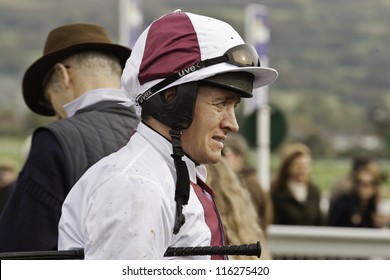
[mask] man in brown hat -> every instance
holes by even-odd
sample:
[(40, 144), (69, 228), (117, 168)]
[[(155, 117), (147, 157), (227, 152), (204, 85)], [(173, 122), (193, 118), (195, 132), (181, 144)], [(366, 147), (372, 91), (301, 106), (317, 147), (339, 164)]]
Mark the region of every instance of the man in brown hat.
[(33, 135), (30, 152), (17, 181), (14, 192), (0, 220), (0, 252), (47, 250), (57, 249), (58, 224), (64, 199), (74, 184), (89, 167), (105, 156), (114, 152), (126, 144), (139, 120), (133, 108), (125, 107), (122, 103), (129, 105), (129, 100), (120, 88), (120, 79), (125, 63), (131, 52), (128, 48), (112, 43), (105, 30), (100, 26), (82, 23), (62, 26), (51, 31), (47, 38), (43, 55), (28, 68), (23, 79), (23, 94), (26, 104), (33, 112), (45, 116), (56, 116), (59, 120), (36, 130)]

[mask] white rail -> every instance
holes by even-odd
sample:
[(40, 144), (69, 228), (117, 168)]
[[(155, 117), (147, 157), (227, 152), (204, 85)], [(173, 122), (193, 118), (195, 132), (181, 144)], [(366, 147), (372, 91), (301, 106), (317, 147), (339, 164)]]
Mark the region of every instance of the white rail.
[(291, 226), (271, 225), (268, 229), (268, 240), (267, 245), (275, 259), (390, 259), (390, 229), (363, 229), (331, 227), (299, 226)]

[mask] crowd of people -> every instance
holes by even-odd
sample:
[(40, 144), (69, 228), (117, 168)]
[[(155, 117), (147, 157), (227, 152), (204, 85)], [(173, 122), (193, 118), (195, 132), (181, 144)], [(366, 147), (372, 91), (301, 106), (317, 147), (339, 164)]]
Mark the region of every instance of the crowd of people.
[[(2, 163), (0, 171), (2, 201), (0, 223), (0, 252), (82, 249), (86, 259), (161, 259), (168, 247), (222, 246), (232, 244), (246, 244), (262, 241), (262, 259), (272, 259), (272, 254), (267, 247), (267, 228), (272, 224), (314, 226), (364, 227), (376, 228), (389, 226), (389, 219), (377, 211), (385, 181), (377, 162), (367, 159), (355, 159), (351, 172), (334, 187), (328, 213), (321, 211), (321, 192), (311, 174), (312, 156), (309, 147), (301, 143), (285, 145), (280, 154), (280, 162), (268, 190), (260, 185), (255, 169), (247, 162), (250, 149), (244, 137), (240, 133), (234, 110), (242, 98), (251, 98), (253, 89), (268, 85), (278, 77), (276, 70), (261, 66), (257, 52), (241, 38), (234, 28), (225, 22), (200, 15), (178, 11), (160, 17), (144, 30), (133, 49), (112, 43), (103, 27), (84, 22), (56, 27), (48, 35), (42, 56), (27, 69), (23, 79), (23, 96), (28, 107), (37, 114), (57, 117), (56, 121), (35, 130), (24, 165), (18, 176), (7, 166)], [(197, 259), (228, 259), (227, 253), (186, 257)], [(258, 256), (230, 256), (236, 259), (252, 259)]]
[[(342, 227), (363, 228), (390, 228), (390, 214), (382, 211), (380, 207), (385, 198), (388, 187), (385, 173), (382, 169), (379, 161), (369, 156), (358, 156), (351, 159), (351, 170), (343, 176), (335, 179), (332, 185), (328, 186), (330, 193), (323, 194), (312, 174), (313, 160), (310, 148), (302, 143), (285, 143), (277, 154), (278, 160), (276, 169), (272, 171), (272, 178), (268, 193), (260, 186), (256, 177), (256, 183), (252, 184), (253, 189), (249, 188), (247, 181), (243, 180), (247, 163), (248, 146), (243, 136), (238, 134), (228, 136), (222, 153), (225, 160), (236, 173), (241, 180), (241, 188), (248, 190), (251, 194), (252, 202), (258, 210), (258, 217), (260, 217), (260, 225), (266, 237), (267, 226), (271, 224), (281, 225)], [(327, 207), (322, 206), (325, 199)], [(257, 189), (257, 194), (253, 191)]]

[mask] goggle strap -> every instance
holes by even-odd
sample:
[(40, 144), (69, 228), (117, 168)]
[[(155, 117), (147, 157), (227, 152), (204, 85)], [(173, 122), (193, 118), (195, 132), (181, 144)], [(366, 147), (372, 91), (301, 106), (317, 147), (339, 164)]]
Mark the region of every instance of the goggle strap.
[(204, 67), (208, 67), (213, 65), (225, 62), (228, 62), (229, 60), (227, 55), (226, 54), (222, 55), (222, 56), (209, 59), (207, 59), (203, 61)]
[(154, 95), (156, 92), (174, 82), (182, 77), (187, 75), (200, 69), (206, 67), (204, 61), (198, 61), (192, 65), (168, 77), (163, 80), (150, 88), (149, 90), (140, 95), (136, 98), (136, 102), (140, 104), (140, 105), (145, 101)]
[(186, 76), (186, 75), (196, 71), (203, 68), (213, 65), (225, 62), (228, 62), (228, 58), (226, 54), (222, 56), (210, 59), (207, 59), (203, 61), (199, 61), (188, 67), (166, 78), (162, 81), (151, 87), (150, 89), (139, 96), (138, 96), (136, 100), (140, 105), (145, 101), (151, 97), (159, 90), (171, 84), (182, 77)]

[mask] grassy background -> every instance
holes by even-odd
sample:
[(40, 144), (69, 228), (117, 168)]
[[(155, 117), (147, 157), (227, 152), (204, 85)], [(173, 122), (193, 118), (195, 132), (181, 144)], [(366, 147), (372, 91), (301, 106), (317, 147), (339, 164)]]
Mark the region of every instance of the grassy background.
[(0, 137), (0, 160), (10, 160), (16, 163), (16, 167), (20, 169), (24, 160), (24, 155), (22, 151), (22, 147), (26, 139), (18, 137)]

